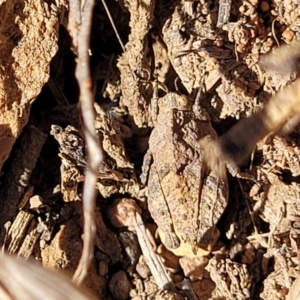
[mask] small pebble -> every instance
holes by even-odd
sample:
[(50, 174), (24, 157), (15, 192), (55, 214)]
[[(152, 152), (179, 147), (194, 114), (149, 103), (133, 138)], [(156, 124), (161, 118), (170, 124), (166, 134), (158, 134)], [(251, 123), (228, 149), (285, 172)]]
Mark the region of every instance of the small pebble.
[(112, 295), (114, 299), (119, 300), (125, 300), (129, 298), (129, 294), (131, 290), (131, 285), (127, 277), (125, 272), (121, 270), (121, 271), (118, 272), (114, 274), (109, 282), (109, 288)]
[(136, 271), (141, 277), (145, 279), (146, 278), (150, 277), (151, 275), (150, 269), (149, 268), (147, 264), (143, 255), (141, 255), (138, 263), (136, 266)]
[(270, 7), (268, 3), (269, 2), (263, 1), (262, 1), (260, 5), (260, 8), (262, 12), (266, 12), (269, 11)]
[(295, 35), (294, 30), (293, 32), (290, 28), (286, 28), (282, 34), (282, 38), (287, 42), (291, 42), (294, 38)]

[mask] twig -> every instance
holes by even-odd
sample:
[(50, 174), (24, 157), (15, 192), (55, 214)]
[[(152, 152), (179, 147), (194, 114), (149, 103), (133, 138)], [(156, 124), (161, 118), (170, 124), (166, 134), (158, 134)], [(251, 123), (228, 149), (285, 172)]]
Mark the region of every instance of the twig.
[(68, 24), (67, 28), (70, 35), (72, 39), (73, 49), (72, 49), (76, 55), (77, 53), (78, 41), (80, 22), (81, 24), (81, 5), (80, 1), (76, 0), (70, 0), (69, 3), (69, 11)]
[(118, 40), (121, 47), (123, 51), (124, 52), (125, 52), (125, 48), (123, 43), (120, 37), (114, 22), (109, 10), (106, 4), (105, 0), (101, 0), (106, 12), (112, 26)]
[(276, 36), (275, 29), (275, 24), (276, 20), (275, 18), (272, 22), (271, 26), (272, 34), (275, 40), (278, 47), (280, 47), (280, 45)]
[(146, 231), (146, 228), (140, 215), (141, 214), (135, 213), (135, 222), (137, 235), (140, 246), (145, 259), (158, 287), (163, 290), (168, 290), (175, 291), (175, 287), (162, 262), (160, 258), (154, 251)]
[(225, 24), (229, 22), (228, 21), (230, 16), (231, 5), (232, 1), (230, 0), (220, 0), (219, 3), (219, 9), (217, 23), (217, 27), (220, 28)]
[(1, 270), (0, 275), (0, 299), (12, 299), (16, 300), (27, 299), (33, 300), (46, 299), (60, 299), (69, 300), (73, 299), (80, 300), (90, 300), (97, 299), (85, 291), (84, 291), (74, 285), (65, 274), (61, 274), (60, 272), (55, 272), (42, 267), (33, 260), (27, 261), (0, 252), (0, 266)]
[(269, 234), (268, 241), (268, 250), (272, 248), (272, 239), (275, 232), (279, 225), (282, 220), (283, 216), (283, 210), (285, 210), (284, 206), (283, 206), (281, 207), (280, 207), (278, 212), (277, 213), (277, 218), (276, 223), (273, 227)]
[(80, 92), (80, 107), (82, 115), (83, 130), (87, 149), (87, 164), (82, 201), (83, 201), (84, 230), (83, 247), (83, 251), (76, 271), (73, 277), (73, 280), (80, 284), (84, 279), (88, 271), (93, 255), (93, 251), (95, 231), (95, 219), (94, 212), (96, 193), (95, 185), (97, 180), (96, 176), (100, 162), (103, 160), (103, 150), (99, 143), (94, 124), (95, 117), (93, 93), (92, 92), (92, 81), (89, 66), (89, 52), (90, 36), (92, 21), (94, 4), (95, 0), (86, 0), (82, 8), (81, 15), (82, 17), (78, 35), (78, 59), (76, 69), (76, 77), (78, 81)]
[(250, 218), (251, 221), (254, 229), (255, 235), (258, 235), (259, 233), (259, 232), (255, 223), (253, 212), (253, 210), (252, 210), (248, 201), (248, 198), (245, 192), (244, 191), (243, 187), (239, 178), (237, 178), (239, 186), (242, 192), (248, 211)]

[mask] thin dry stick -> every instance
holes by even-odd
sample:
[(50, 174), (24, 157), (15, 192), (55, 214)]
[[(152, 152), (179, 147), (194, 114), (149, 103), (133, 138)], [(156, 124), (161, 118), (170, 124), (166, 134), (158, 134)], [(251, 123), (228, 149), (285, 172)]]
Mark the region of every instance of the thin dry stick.
[(79, 83), (80, 95), (80, 105), (82, 116), (82, 120), (85, 140), (87, 148), (87, 160), (88, 166), (86, 170), (83, 194), (83, 205), (84, 227), (83, 250), (79, 264), (73, 278), (79, 285), (84, 279), (88, 271), (93, 255), (94, 238), (96, 229), (95, 225), (94, 212), (96, 192), (95, 186), (97, 178), (96, 176), (100, 162), (103, 160), (103, 150), (99, 143), (94, 124), (95, 117), (93, 93), (92, 92), (92, 81), (89, 66), (89, 49), (91, 28), (94, 4), (94, 0), (86, 0), (82, 9), (81, 17), (82, 16), (78, 37), (78, 58), (76, 70), (76, 77)]
[(81, 21), (81, 5), (80, 1), (76, 0), (70, 0), (69, 3), (69, 9), (68, 26), (67, 24), (68, 31), (72, 39), (73, 49), (73, 50), (77, 55), (78, 39), (78, 33)]
[(255, 235), (258, 235), (259, 233), (259, 232), (256, 225), (254, 218), (253, 211), (248, 201), (248, 199), (247, 195), (244, 191), (243, 187), (239, 178), (238, 179), (237, 178), (238, 182), (238, 183), (241, 190), (246, 203), (246, 204), (250, 218), (251, 221), (254, 229)]
[(271, 28), (272, 32), (272, 34), (275, 40), (278, 47), (280, 47), (280, 45), (276, 36), (275, 29), (275, 24), (276, 20), (275, 18), (272, 22)]
[(123, 51), (124, 52), (125, 52), (125, 48), (123, 43), (120, 37), (117, 29), (114, 22), (109, 10), (106, 4), (105, 0), (101, 0), (106, 12), (112, 26), (118, 40), (121, 47)]
[(42, 266), (34, 261), (26, 261), (22, 259), (2, 253), (0, 253), (0, 299), (13, 300), (37, 300), (44, 299), (67, 300), (75, 299), (78, 300), (91, 300), (96, 298), (89, 294), (84, 290), (82, 290), (74, 285), (66, 275), (59, 272), (54, 272), (42, 267)]
[(165, 268), (160, 258), (154, 251), (152, 246), (144, 224), (140, 214), (136, 213), (135, 216), (135, 223), (136, 231), (138, 239), (142, 252), (144, 256), (157, 285), (158, 285), (160, 289), (165, 290), (170, 290), (174, 291), (175, 289), (173, 282), (170, 277)]

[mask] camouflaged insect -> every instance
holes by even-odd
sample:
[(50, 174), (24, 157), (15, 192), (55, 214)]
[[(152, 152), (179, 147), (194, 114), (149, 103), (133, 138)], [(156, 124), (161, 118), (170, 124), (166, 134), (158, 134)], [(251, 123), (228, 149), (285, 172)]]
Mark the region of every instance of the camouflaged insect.
[(226, 178), (221, 178), (205, 167), (203, 151), (199, 143), (199, 139), (216, 139), (217, 136), (211, 125), (208, 117), (204, 111), (193, 111), (193, 104), (186, 96), (169, 93), (158, 100), (159, 110), (155, 127), (150, 135), (149, 144), (149, 149), (144, 159), (143, 173), (140, 180), (145, 184), (148, 177), (148, 208), (159, 229), (160, 236), (164, 245), (178, 256), (206, 255), (211, 250), (219, 236), (219, 231), (215, 226), (227, 205), (228, 191)]

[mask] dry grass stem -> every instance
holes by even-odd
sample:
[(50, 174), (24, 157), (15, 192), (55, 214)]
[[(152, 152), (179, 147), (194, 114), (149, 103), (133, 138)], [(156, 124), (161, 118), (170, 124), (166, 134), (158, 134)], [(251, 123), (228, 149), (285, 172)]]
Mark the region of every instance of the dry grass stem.
[(93, 254), (95, 227), (94, 212), (96, 193), (95, 185), (97, 180), (96, 175), (97, 174), (99, 165), (103, 158), (103, 151), (97, 136), (94, 124), (95, 117), (94, 106), (94, 102), (92, 90), (92, 82), (89, 65), (89, 51), (91, 27), (93, 14), (94, 2), (93, 0), (89, 0), (84, 3), (81, 13), (82, 18), (78, 36), (78, 58), (76, 70), (76, 77), (78, 81), (80, 92), (80, 106), (82, 117), (83, 131), (87, 149), (87, 162), (88, 166), (86, 170), (82, 202), (83, 201), (84, 228), (83, 249), (82, 255), (78, 266), (73, 278), (77, 283), (81, 283), (84, 279), (88, 271)]
[(106, 4), (105, 0), (102, 0), (102, 3), (104, 7), (111, 24), (115, 33), (119, 43), (123, 51), (124, 52), (125, 52), (125, 48), (123, 43), (121, 39), (119, 34), (112, 17), (108, 8)]
[(73, 299), (84, 300), (95, 299), (90, 295), (88, 295), (77, 287), (65, 276), (57, 272), (52, 272), (33, 262), (20, 259), (1, 253), (0, 256), (0, 266), (1, 270), (0, 275), (0, 299), (7, 300), (34, 300), (39, 299), (52, 300), (50, 299), (64, 300)]
[(141, 249), (156, 283), (162, 290), (166, 289), (167, 290), (175, 290), (174, 285), (163, 264), (160, 258), (154, 251), (148, 236), (147, 231), (140, 214), (136, 213), (135, 217), (136, 229), (138, 239)]

